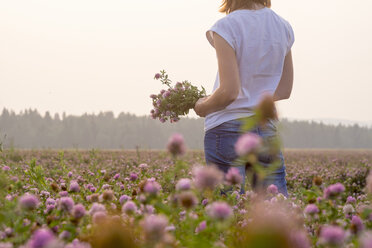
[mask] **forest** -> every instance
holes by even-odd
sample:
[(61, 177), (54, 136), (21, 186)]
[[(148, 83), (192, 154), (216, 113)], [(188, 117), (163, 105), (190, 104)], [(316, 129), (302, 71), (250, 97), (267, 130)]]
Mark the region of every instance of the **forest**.
[[(98, 114), (85, 114), (77, 116), (63, 114), (51, 116), (47, 111), (43, 116), (36, 110), (29, 109), (18, 113), (3, 108), (0, 118), (0, 143), (5, 148), (36, 149), (134, 149), (164, 149), (170, 135), (177, 132), (183, 134), (187, 145), (189, 149), (202, 149), (204, 133), (203, 127), (204, 119), (184, 118), (177, 123), (161, 123), (146, 116), (138, 116), (127, 113), (120, 113), (117, 117), (111, 112), (102, 112)], [(284, 148), (307, 148), (352, 149), (372, 148), (372, 129), (358, 126), (328, 125), (307, 121), (290, 121), (281, 118), (278, 128)]]

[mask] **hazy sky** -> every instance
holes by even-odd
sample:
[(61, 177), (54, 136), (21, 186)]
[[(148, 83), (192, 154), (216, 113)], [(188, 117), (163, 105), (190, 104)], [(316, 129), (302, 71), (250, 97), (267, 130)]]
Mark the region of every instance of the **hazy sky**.
[[(221, 0), (143, 0), (139, 1), (115, 0), (0, 0), (0, 108), (6, 107), (17, 112), (26, 108), (36, 108), (41, 112), (80, 114), (111, 110), (117, 114), (123, 111), (142, 115), (147, 114), (151, 108), (150, 94), (159, 92), (161, 84), (153, 79), (153, 74), (164, 68), (174, 81), (189, 80), (197, 85), (203, 85), (210, 93), (217, 73), (217, 64), (214, 50), (205, 38), (205, 31), (224, 15), (217, 13)], [(372, 37), (371, 18), (372, 0), (359, 1), (357, 6), (348, 0), (315, 0), (311, 1), (287, 0), (272, 0), (272, 9), (291, 23), (295, 33), (296, 40), (292, 50), (295, 70), (295, 82), (291, 98), (279, 104), (281, 117), (298, 118), (333, 118), (366, 121), (372, 121)]]

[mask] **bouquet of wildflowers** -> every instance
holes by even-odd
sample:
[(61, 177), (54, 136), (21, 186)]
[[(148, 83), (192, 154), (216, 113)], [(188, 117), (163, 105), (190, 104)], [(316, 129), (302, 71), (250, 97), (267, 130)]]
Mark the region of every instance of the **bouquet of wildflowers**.
[(159, 119), (163, 123), (168, 120), (172, 123), (173, 122), (177, 122), (180, 118), (178, 117), (188, 114), (190, 109), (194, 108), (196, 102), (201, 98), (206, 96), (206, 92), (204, 88), (200, 90), (195, 86), (194, 86), (188, 81), (178, 82), (172, 88), (171, 81), (164, 70), (156, 74), (155, 75), (154, 79), (159, 80), (169, 88), (166, 90), (163, 89), (159, 94), (152, 94), (150, 97), (152, 98), (153, 104), (154, 109), (151, 110), (151, 115), (153, 119)]

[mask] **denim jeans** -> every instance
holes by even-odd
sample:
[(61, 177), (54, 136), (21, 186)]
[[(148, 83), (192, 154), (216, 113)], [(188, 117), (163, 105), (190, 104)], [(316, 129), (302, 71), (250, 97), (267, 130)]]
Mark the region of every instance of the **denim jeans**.
[[(241, 127), (241, 120), (231, 120), (209, 130), (205, 133), (204, 142), (205, 157), (207, 165), (215, 165), (226, 174), (229, 169), (233, 166), (238, 169), (243, 178), (241, 193), (245, 192), (244, 188), (246, 175), (246, 164), (236, 164), (237, 155), (234, 146), (238, 139), (242, 134), (240, 127)], [(276, 169), (268, 172), (263, 180), (257, 180), (257, 175), (253, 173), (253, 179), (251, 183), (253, 189), (260, 189), (265, 188), (272, 184), (277, 186), (279, 192), (288, 197), (285, 166), (282, 152), (280, 149), (275, 156), (262, 153), (257, 154), (257, 161), (259, 165), (267, 168), (272, 165), (272, 161), (277, 161), (280, 163)], [(258, 134), (265, 142), (277, 135), (277, 130), (275, 122), (273, 120), (269, 120), (264, 126), (257, 125), (249, 131)]]

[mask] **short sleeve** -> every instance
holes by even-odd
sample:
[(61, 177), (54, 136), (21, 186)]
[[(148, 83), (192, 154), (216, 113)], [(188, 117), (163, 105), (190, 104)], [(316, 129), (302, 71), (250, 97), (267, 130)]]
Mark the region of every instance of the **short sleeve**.
[(290, 24), (288, 22), (288, 32), (289, 36), (288, 38), (288, 42), (287, 55), (288, 53), (291, 49), (294, 43), (295, 39), (293, 30)]
[(206, 32), (206, 36), (210, 44), (214, 47), (213, 34), (213, 32), (217, 33), (219, 35), (226, 40), (226, 41), (235, 51), (236, 47), (235, 44), (236, 44), (231, 26), (226, 17), (219, 20)]

